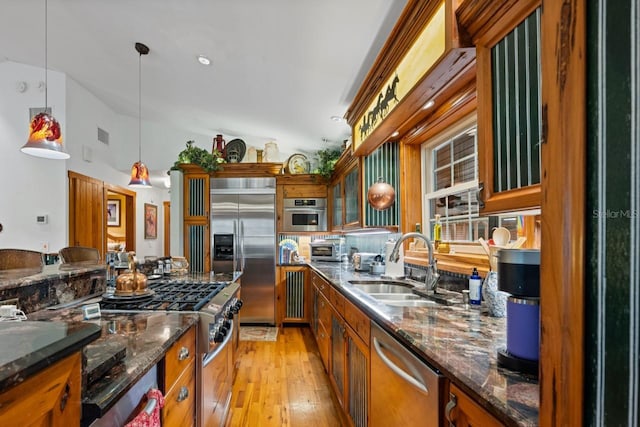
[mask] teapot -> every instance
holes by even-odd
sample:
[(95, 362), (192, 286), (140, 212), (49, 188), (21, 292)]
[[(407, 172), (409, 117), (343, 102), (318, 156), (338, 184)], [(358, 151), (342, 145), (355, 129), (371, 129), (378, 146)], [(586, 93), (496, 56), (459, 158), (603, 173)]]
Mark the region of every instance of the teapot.
[(129, 252), (128, 257), (129, 269), (124, 273), (119, 275), (116, 279), (116, 286), (115, 295), (120, 296), (126, 295), (124, 296), (143, 295), (147, 290), (147, 279), (146, 275), (137, 272), (137, 268), (135, 264), (133, 252)]

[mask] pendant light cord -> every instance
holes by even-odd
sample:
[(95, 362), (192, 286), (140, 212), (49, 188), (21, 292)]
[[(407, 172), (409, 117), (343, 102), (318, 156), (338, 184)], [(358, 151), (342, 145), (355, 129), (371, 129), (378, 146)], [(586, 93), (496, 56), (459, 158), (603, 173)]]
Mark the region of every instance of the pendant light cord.
[(141, 61), (142, 53), (140, 53), (139, 56), (139, 162), (141, 162)]
[(44, 22), (45, 36), (45, 113), (47, 112), (48, 104), (48, 74), (47, 70), (48, 64), (47, 65), (48, 39), (48, 24), (47, 26), (48, 21), (47, 17), (48, 13), (48, 2), (49, 1), (45, 0), (45, 18)]

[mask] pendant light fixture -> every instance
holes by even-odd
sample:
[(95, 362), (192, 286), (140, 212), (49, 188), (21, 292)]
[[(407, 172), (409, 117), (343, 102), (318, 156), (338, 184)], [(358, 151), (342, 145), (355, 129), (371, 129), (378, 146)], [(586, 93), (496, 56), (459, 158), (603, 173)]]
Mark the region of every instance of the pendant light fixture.
[(30, 129), (27, 143), (20, 149), (23, 153), (38, 157), (53, 159), (67, 159), (71, 156), (64, 150), (60, 125), (56, 119), (51, 115), (47, 113), (48, 107), (48, 76), (47, 51), (48, 29), (47, 25), (48, 5), (47, 0), (45, 0), (45, 20), (44, 24), (45, 34), (45, 60), (44, 64), (45, 72), (45, 111), (40, 113), (33, 117), (30, 123)]
[(139, 55), (139, 136), (139, 160), (133, 164), (131, 171), (131, 178), (128, 186), (135, 188), (150, 188), (151, 184), (149, 178), (149, 172), (146, 165), (141, 161), (141, 129), (142, 125), (141, 112), (141, 59), (142, 55), (147, 55), (149, 52), (149, 48), (145, 45), (141, 43), (135, 43), (135, 48)]

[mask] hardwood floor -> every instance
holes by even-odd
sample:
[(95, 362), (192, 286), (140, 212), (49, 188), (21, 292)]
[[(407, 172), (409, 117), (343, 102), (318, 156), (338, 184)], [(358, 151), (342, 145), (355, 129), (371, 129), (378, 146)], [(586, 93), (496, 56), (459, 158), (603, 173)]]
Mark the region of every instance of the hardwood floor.
[(239, 367), (234, 384), (228, 426), (258, 427), (269, 426), (337, 427), (342, 425), (340, 413), (310, 328), (306, 327), (284, 327), (279, 330), (276, 342), (241, 341), (239, 345)]

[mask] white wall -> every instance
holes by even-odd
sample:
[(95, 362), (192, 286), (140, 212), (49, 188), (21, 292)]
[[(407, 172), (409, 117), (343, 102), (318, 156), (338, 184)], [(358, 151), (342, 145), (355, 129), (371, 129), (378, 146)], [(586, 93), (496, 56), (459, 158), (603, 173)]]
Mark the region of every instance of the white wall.
[[(41, 159), (23, 154), (18, 149), (27, 141), (29, 125), (29, 107), (44, 107), (44, 92), (38, 89), (38, 83), (44, 79), (44, 69), (7, 61), (0, 63), (0, 158), (2, 162), (0, 169), (0, 223), (3, 227), (0, 237), (0, 248), (20, 248), (54, 252), (68, 245), (68, 169), (124, 188), (128, 184), (130, 167), (138, 158), (138, 118), (118, 114), (78, 83), (63, 74), (49, 70), (48, 104), (52, 109), (53, 115), (61, 124), (65, 148), (72, 158), (65, 161)], [(136, 251), (141, 258), (147, 255), (162, 255), (164, 239), (162, 202), (169, 199), (169, 192), (162, 183), (153, 181), (154, 189), (137, 190), (136, 217)], [(142, 157), (150, 170), (166, 172), (173, 164), (166, 164), (154, 150), (154, 141), (168, 139), (176, 143), (175, 159), (188, 140), (196, 140), (196, 145), (211, 149), (210, 137), (155, 123), (143, 122), (142, 137)], [(158, 239), (144, 239), (144, 203), (158, 205)], [(97, 126), (109, 132), (111, 141), (107, 146), (97, 140)], [(47, 214), (49, 221), (47, 225), (37, 225), (35, 216)], [(19, 81), (27, 82), (28, 89), (21, 94), (16, 88)]]
[[(56, 251), (60, 248), (66, 246), (68, 235), (68, 215), (66, 165), (64, 160), (48, 160), (26, 155), (19, 150), (27, 141), (29, 130), (29, 107), (45, 107), (45, 92), (38, 89), (38, 83), (44, 80), (44, 69), (10, 62), (1, 62), (0, 67), (0, 223), (3, 227), (0, 237), (0, 248), (17, 248), (44, 251)], [(48, 71), (48, 104), (52, 109), (53, 116), (60, 122), (63, 138), (66, 134), (65, 77), (62, 73)], [(48, 224), (41, 225), (36, 223), (36, 215), (48, 215)], [(27, 89), (22, 93), (18, 92), (17, 85), (21, 81), (27, 83)]]

